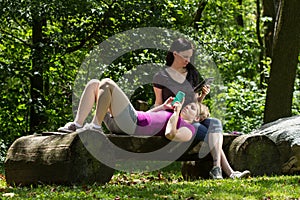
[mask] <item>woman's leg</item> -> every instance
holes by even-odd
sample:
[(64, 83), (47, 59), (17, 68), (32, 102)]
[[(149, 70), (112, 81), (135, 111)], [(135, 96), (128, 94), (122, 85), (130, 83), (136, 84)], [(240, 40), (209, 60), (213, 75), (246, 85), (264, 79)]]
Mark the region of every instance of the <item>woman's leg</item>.
[(96, 79), (91, 79), (87, 84), (81, 96), (76, 116), (73, 122), (68, 123), (64, 126), (59, 128), (58, 131), (67, 132), (73, 132), (82, 127), (84, 123), (85, 120), (91, 111), (95, 103), (98, 100), (99, 90), (100, 81)]
[(199, 151), (198, 156), (199, 158), (203, 158), (210, 154), (210, 150), (208, 144), (208, 138), (207, 134), (208, 130), (206, 126), (204, 124), (197, 122), (196, 122), (192, 124), (194, 127), (196, 131), (196, 134), (194, 140), (195, 141), (199, 142), (200, 141), (204, 141), (204, 144), (203, 142)]
[[(101, 81), (94, 79), (88, 82), (81, 96), (77, 113), (74, 122), (68, 122), (65, 126), (58, 129), (60, 131), (67, 132), (71, 132), (76, 131), (76, 129), (83, 126), (85, 120), (91, 111), (96, 102), (96, 113), (92, 121), (94, 126), (100, 126), (103, 119), (109, 108), (113, 116), (118, 116), (121, 112), (124, 116), (120, 120), (118, 117), (114, 118), (120, 121), (124, 120), (125, 126), (126, 126), (128, 119), (136, 118), (136, 112), (127, 97), (123, 92), (117, 85), (117, 84), (110, 79), (104, 79)], [(132, 112), (124, 112), (124, 110), (129, 110)], [(129, 129), (132, 130), (133, 128)]]
[(207, 128), (207, 132), (205, 138), (206, 139), (207, 138), (209, 146), (210, 151), (213, 158), (214, 166), (222, 167), (221, 166), (221, 159), (222, 153), (221, 155), (222, 150), (223, 140), (223, 136), (222, 132), (223, 130), (221, 121), (217, 119), (213, 118), (208, 118), (201, 122), (202, 126), (203, 126)]
[(88, 82), (81, 96), (78, 109), (74, 122), (82, 126), (89, 113), (90, 113), (94, 105), (97, 101), (98, 100), (99, 92), (100, 81), (96, 79), (92, 79), (92, 80)]
[(223, 170), (227, 176), (229, 176), (234, 172), (229, 163), (223, 150), (221, 150), (221, 165)]
[(195, 122), (191, 125), (193, 125), (196, 131), (196, 134), (194, 140), (197, 141), (204, 141), (207, 137), (208, 128), (203, 124), (198, 122)]
[[(222, 125), (220, 120), (213, 118), (207, 118), (207, 119), (200, 123), (204, 126), (207, 127), (207, 133), (205, 139), (205, 141), (208, 136), (208, 140), (210, 151), (214, 161), (214, 167), (218, 167), (219, 169), (215, 171), (219, 173), (215, 173), (213, 168), (210, 173), (212, 173), (213, 171), (213, 175), (220, 173), (220, 174), (219, 178), (223, 178), (222, 177), (221, 171), (218, 170), (222, 169), (225, 173), (226, 175), (232, 178), (242, 178), (250, 175), (250, 171), (246, 170), (242, 172), (236, 171), (234, 171), (230, 165), (222, 148), (223, 144), (223, 133), (222, 135), (223, 130)], [(199, 126), (200, 130), (204, 131), (203, 127), (202, 128)], [(214, 176), (214, 178), (218, 177), (219, 176)], [(200, 135), (203, 137), (203, 134)], [(198, 135), (198, 130), (197, 133)]]
[(97, 125), (101, 125), (108, 110), (110, 110), (111, 113), (118, 126), (125, 132), (129, 134), (133, 134), (135, 130), (136, 124), (136, 116), (137, 118), (136, 112), (130, 102), (126, 95), (115, 82), (110, 79), (103, 79), (100, 83), (98, 99), (96, 103), (96, 114), (93, 119), (92, 123)]
[(211, 154), (213, 158), (213, 165), (216, 166), (221, 167), (221, 159), (222, 153), (223, 137), (222, 133), (209, 133), (208, 136), (208, 142), (210, 149)]
[(203, 123), (208, 129), (207, 133), (209, 149), (211, 154), (213, 158), (213, 167), (209, 174), (213, 179), (221, 179), (223, 178), (222, 173), (222, 156), (223, 149), (222, 151), (223, 141), (223, 136), (222, 132), (223, 130), (221, 121), (217, 119), (213, 118), (207, 118)]

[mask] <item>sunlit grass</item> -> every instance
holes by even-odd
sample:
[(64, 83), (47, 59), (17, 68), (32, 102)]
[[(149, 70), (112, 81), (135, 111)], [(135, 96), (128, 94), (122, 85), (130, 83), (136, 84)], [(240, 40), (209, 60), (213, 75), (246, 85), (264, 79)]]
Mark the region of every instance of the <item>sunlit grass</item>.
[(300, 176), (273, 176), (251, 177), (246, 179), (238, 180), (227, 179), (221, 180), (208, 180), (186, 181), (183, 180), (180, 173), (180, 165), (176, 164), (172, 165), (162, 170), (149, 173), (136, 173), (132, 174), (128, 173), (116, 172), (111, 181), (104, 185), (89, 185), (71, 186), (49, 185), (40, 185), (36, 187), (7, 187), (4, 179), (0, 181), (0, 190), (2, 199), (10, 199), (9, 195), (16, 199), (248, 199), (300, 199)]

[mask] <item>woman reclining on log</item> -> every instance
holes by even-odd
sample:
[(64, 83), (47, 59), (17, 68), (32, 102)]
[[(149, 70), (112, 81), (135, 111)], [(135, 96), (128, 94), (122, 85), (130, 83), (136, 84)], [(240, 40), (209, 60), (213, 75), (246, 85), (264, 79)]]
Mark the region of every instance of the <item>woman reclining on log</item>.
[[(150, 136), (155, 135), (164, 136), (170, 140), (183, 142), (191, 140), (195, 133), (195, 128), (190, 124), (200, 119), (200, 108), (198, 103), (193, 102), (187, 105), (182, 110), (182, 103), (176, 102), (172, 107), (171, 103), (175, 97), (168, 98), (163, 104), (152, 109), (146, 112), (142, 111), (136, 111), (125, 94), (113, 80), (106, 78), (101, 81), (94, 79), (88, 82), (81, 97), (77, 113), (74, 121), (68, 123), (63, 127), (62, 127), (57, 130), (64, 132), (73, 132), (80, 128), (82, 128), (85, 120), (96, 102), (96, 112), (91, 124), (87, 124), (84, 128), (89, 128), (101, 130), (101, 124), (109, 111), (118, 127), (124, 132), (131, 135), (143, 135)], [(170, 108), (174, 112), (169, 112)]]
[[(195, 134), (195, 128), (190, 124), (201, 119), (200, 104), (192, 102), (193, 103), (188, 104), (182, 109), (182, 103), (177, 102), (172, 106), (173, 97), (168, 98), (164, 103), (146, 112), (140, 111), (136, 111), (125, 94), (113, 80), (109, 79), (104, 79), (101, 81), (94, 79), (89, 81), (81, 97), (77, 113), (74, 121), (66, 124), (65, 126), (58, 129), (59, 131), (68, 132), (73, 132), (83, 127), (84, 122), (86, 118), (91, 111), (96, 102), (96, 114), (95, 114), (91, 124), (88, 124), (84, 127), (102, 131), (101, 124), (109, 111), (113, 117), (113, 120), (121, 130), (121, 132), (134, 135), (145, 135), (149, 136), (156, 135), (164, 136), (170, 140), (183, 142), (191, 140)], [(248, 170), (241, 172), (232, 170), (222, 150), (222, 166), (229, 177), (234, 178), (241, 178), (251, 174)], [(165, 111), (173, 108), (173, 112)]]

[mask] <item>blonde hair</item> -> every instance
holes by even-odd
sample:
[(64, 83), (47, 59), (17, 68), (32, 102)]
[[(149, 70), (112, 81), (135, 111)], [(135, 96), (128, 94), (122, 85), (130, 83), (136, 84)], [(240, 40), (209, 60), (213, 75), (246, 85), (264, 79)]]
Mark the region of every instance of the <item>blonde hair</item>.
[(200, 119), (199, 120), (200, 122), (204, 120), (210, 116), (210, 114), (209, 110), (207, 106), (201, 103), (199, 103), (199, 109), (200, 107), (199, 116)]

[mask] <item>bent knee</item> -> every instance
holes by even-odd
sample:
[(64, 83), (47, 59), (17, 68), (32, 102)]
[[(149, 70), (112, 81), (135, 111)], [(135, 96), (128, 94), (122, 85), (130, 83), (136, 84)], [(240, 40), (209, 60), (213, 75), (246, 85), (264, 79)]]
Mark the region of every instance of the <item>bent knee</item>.
[(100, 84), (100, 88), (105, 89), (103, 88), (109, 89), (107, 88), (112, 89), (116, 87), (116, 83), (111, 79), (109, 78), (105, 78), (101, 80)]
[(101, 80), (101, 86), (106, 86), (107, 87), (116, 85), (115, 84), (115, 83), (112, 79), (108, 78), (105, 78)]
[(99, 87), (100, 83), (100, 80), (96, 79), (91, 79), (88, 83), (87, 85), (91, 87)]
[(219, 119), (214, 118), (210, 118), (210, 122), (208, 130), (208, 132), (213, 133), (218, 133), (223, 132), (223, 128), (222, 123)]
[(210, 118), (210, 123), (215, 125), (216, 126), (221, 126), (222, 128), (222, 122), (218, 119), (214, 118)]

